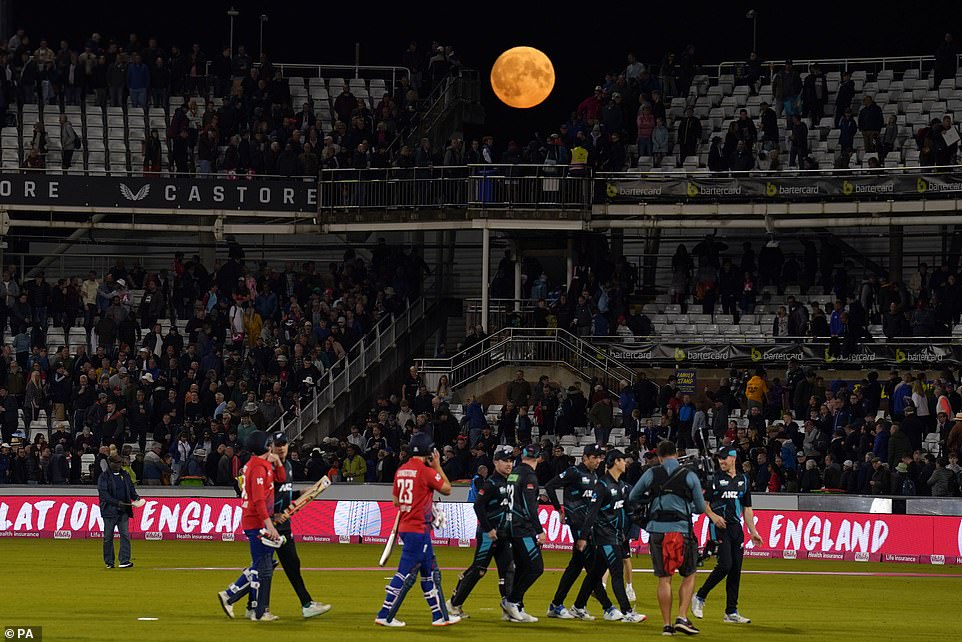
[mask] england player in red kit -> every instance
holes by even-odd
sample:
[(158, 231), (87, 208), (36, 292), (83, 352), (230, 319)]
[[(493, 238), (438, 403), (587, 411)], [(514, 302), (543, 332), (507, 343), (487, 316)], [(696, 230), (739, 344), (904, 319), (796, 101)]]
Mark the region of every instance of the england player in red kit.
[(442, 590), (440, 574), (431, 541), (433, 513), (433, 492), (438, 492), (443, 495), (451, 495), (451, 485), (441, 467), (439, 454), (428, 435), (420, 433), (412, 437), (409, 447), (411, 458), (396, 471), (393, 492), (393, 500), (401, 515), (398, 530), (402, 544), (402, 552), (398, 570), (387, 587), (385, 600), (375, 620), (376, 624), (393, 627), (404, 627), (405, 623), (394, 618), (406, 594), (413, 586), (420, 572), (422, 591), (432, 613), (432, 626), (444, 626), (458, 622), (460, 618), (447, 612)]
[(270, 437), (265, 431), (254, 431), (249, 435), (246, 446), (252, 455), (244, 469), (244, 484), (242, 498), (242, 528), (249, 541), (252, 561), (250, 567), (244, 570), (239, 578), (224, 591), (218, 593), (219, 603), (230, 619), (234, 617), (233, 604), (249, 593), (251, 610), (255, 611), (251, 619), (255, 621), (271, 621), (279, 618), (266, 611), (269, 605), (271, 578), (273, 573), (273, 553), (283, 542), (271, 519), (274, 505), (274, 481), (284, 482), (286, 477), (284, 466), (273, 467), (280, 462), (278, 457), (270, 452)]

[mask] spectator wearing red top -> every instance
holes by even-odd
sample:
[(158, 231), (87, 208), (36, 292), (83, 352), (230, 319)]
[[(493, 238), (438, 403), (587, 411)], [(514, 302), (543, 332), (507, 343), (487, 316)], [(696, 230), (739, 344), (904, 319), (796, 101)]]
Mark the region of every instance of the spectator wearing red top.
[(597, 122), (600, 117), (602, 108), (604, 104), (604, 93), (602, 87), (599, 85), (594, 88), (594, 93), (580, 103), (577, 109), (577, 114), (578, 118), (590, 124)]

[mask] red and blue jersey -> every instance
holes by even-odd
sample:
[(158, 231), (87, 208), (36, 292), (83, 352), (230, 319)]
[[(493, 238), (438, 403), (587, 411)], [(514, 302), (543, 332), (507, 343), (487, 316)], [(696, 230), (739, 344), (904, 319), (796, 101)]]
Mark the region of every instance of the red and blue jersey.
[(424, 463), (423, 458), (413, 457), (397, 469), (394, 483), (393, 494), (397, 499), (401, 516), (399, 527), (399, 533), (429, 533), (431, 529), (433, 500), (433, 494), (443, 486), (443, 478), (438, 472)]

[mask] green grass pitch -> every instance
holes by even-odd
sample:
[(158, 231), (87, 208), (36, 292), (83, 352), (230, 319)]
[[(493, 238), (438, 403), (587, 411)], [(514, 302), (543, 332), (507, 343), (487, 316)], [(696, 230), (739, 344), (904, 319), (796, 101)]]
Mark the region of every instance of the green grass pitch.
[[(650, 615), (646, 623), (559, 621), (542, 617), (560, 576), (560, 570), (547, 570), (526, 597), (527, 610), (542, 619), (536, 624), (513, 624), (500, 621), (495, 568), (483, 579), (464, 606), (471, 618), (451, 628), (434, 629), (418, 585), (409, 594), (398, 616), (409, 625), (404, 629), (382, 629), (372, 623), (384, 595), (383, 588), (398, 559), (398, 550), (383, 570), (304, 570), (304, 578), (315, 599), (333, 604), (332, 612), (304, 621), (295, 596), (280, 567), (274, 577), (270, 610), (282, 619), (271, 624), (226, 619), (214, 596), (235, 578), (249, 555), (246, 543), (133, 541), (134, 569), (104, 569), (99, 540), (4, 540), (0, 548), (4, 568), (0, 626), (42, 626), (45, 640), (166, 640), (170, 641), (317, 640), (414, 640), (418, 639), (503, 640), (523, 635), (524, 642), (570, 640), (585, 636), (650, 637), (662, 633), (655, 597), (655, 583), (647, 557), (636, 557), (633, 583), (638, 599), (635, 609)], [(740, 611), (754, 622), (744, 626), (723, 624), (724, 583), (709, 596), (704, 620), (696, 621), (704, 637), (744, 640), (936, 640), (954, 638), (955, 599), (962, 584), (962, 568), (912, 565), (747, 559), (744, 570), (763, 572), (742, 575)], [(298, 546), (304, 568), (343, 569), (375, 567), (381, 546), (302, 544)], [(471, 549), (437, 548), (446, 596), (453, 590), (459, 570), (470, 562)], [(560, 569), (566, 564), (566, 553), (546, 551), (545, 568)], [(600, 606), (592, 599), (587, 608), (600, 617)]]

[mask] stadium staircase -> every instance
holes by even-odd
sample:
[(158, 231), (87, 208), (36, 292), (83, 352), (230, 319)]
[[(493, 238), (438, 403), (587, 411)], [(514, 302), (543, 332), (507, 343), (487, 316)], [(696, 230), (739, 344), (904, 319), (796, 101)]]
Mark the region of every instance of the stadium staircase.
[(503, 367), (561, 366), (587, 382), (596, 380), (610, 390), (618, 390), (622, 381), (633, 383), (636, 374), (632, 368), (611, 357), (594, 345), (560, 329), (507, 328), (493, 334), (449, 358), (416, 360), (416, 364), (429, 389), (434, 389), (441, 375), (447, 375), (453, 392)]
[(421, 349), (429, 337), (436, 332), (441, 322), (439, 315), (435, 313), (436, 305), (426, 297), (421, 297), (391, 322), (381, 324), (373, 329), (323, 376), (313, 398), (294, 410), (284, 414), (270, 427), (270, 431), (282, 430), (293, 440), (302, 440), (313, 443), (336, 432), (354, 413), (360, 410), (383, 384), (409, 363), (410, 355)]
[(435, 86), (425, 102), (427, 106), (422, 112), (420, 122), (403, 143), (415, 149), (421, 138), (428, 137), (434, 150), (444, 150), (453, 132), (462, 132), (465, 124), (484, 124), (484, 112), (480, 102), (480, 79), (477, 71), (459, 68), (454, 68), (442, 81)]

